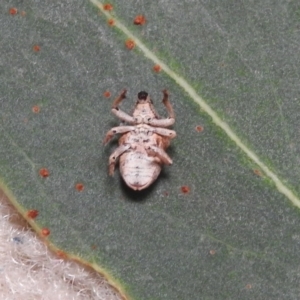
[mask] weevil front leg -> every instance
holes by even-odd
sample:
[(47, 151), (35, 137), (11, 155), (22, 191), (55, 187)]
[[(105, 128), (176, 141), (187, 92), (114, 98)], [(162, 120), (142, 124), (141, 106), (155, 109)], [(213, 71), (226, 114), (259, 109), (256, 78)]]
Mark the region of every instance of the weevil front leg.
[(167, 165), (171, 165), (173, 163), (172, 160), (164, 150), (156, 146), (152, 145), (148, 147), (147, 146), (146, 150), (148, 154), (149, 155), (154, 157), (158, 157), (162, 162), (163, 163)]
[(117, 160), (119, 157), (121, 155), (131, 147), (131, 146), (127, 144), (124, 144), (120, 146), (110, 155), (109, 160), (109, 175), (112, 176), (113, 176), (115, 168), (115, 167)]
[(164, 96), (162, 101), (166, 108), (168, 112), (169, 116), (169, 118), (174, 119), (175, 122), (175, 114), (172, 106), (169, 100), (169, 95), (167, 90), (165, 89), (162, 91)]
[(116, 126), (118, 127), (113, 127), (112, 129), (108, 131), (103, 141), (103, 144), (106, 145), (111, 139), (115, 134), (126, 133), (135, 130), (135, 127), (133, 126)]
[(134, 118), (133, 117), (129, 115), (125, 112), (119, 109), (119, 105), (122, 101), (122, 100), (126, 98), (126, 95), (127, 91), (125, 88), (120, 95), (114, 100), (112, 106), (112, 110), (111, 110), (113, 114), (117, 116), (117, 117), (123, 121), (124, 121), (130, 124), (134, 124), (135, 122)]
[(165, 119), (154, 119), (150, 120), (148, 124), (153, 126), (160, 127), (168, 127), (174, 124), (175, 122), (175, 116), (173, 108), (169, 100), (169, 95), (167, 90), (166, 89), (162, 91), (164, 96), (162, 101), (166, 108), (168, 112), (169, 117)]

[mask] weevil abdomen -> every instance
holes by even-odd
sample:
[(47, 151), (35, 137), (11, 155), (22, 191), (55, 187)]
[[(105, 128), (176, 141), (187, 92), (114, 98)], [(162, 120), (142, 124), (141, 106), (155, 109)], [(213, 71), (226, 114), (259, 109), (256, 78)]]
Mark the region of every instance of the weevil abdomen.
[(161, 169), (161, 165), (157, 162), (157, 158), (149, 156), (146, 152), (141, 152), (131, 151), (123, 154), (120, 158), (120, 172), (126, 184), (131, 188), (135, 190), (140, 190), (144, 189), (153, 183), (157, 178), (160, 173)]

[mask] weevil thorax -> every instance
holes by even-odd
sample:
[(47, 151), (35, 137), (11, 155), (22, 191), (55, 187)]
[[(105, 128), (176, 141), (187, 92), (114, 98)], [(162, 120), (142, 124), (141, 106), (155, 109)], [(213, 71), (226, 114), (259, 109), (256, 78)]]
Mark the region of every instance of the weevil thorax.
[(153, 103), (149, 96), (147, 92), (143, 91), (142, 91), (138, 93), (138, 99), (134, 108), (133, 115), (134, 118), (136, 118), (138, 124), (143, 123), (147, 123), (148, 120), (149, 122), (149, 119), (158, 118), (158, 116), (154, 108)]

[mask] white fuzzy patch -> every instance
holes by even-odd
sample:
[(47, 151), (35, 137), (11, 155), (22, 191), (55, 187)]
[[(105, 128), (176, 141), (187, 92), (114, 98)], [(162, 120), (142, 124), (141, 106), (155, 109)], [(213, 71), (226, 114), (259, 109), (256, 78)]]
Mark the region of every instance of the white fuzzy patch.
[(4, 199), (0, 197), (0, 299), (11, 300), (29, 299), (32, 300), (87, 300), (92, 299), (117, 300), (122, 299), (109, 285), (105, 279), (97, 273), (86, 270), (83, 266), (71, 261), (65, 261), (54, 256), (30, 228), (24, 228), (20, 223), (20, 217), (10, 205), (6, 203)]

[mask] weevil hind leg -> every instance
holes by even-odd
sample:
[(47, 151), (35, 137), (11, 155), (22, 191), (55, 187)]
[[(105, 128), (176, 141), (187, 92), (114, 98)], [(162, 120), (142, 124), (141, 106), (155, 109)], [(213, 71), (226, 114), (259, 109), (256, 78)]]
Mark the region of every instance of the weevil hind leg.
[(134, 118), (125, 112), (119, 109), (119, 107), (118, 107), (123, 100), (124, 99), (126, 98), (126, 94), (127, 90), (125, 88), (118, 97), (113, 101), (112, 108), (112, 113), (118, 117), (120, 119), (130, 124), (134, 124), (135, 122)]
[(152, 145), (148, 147), (147, 146), (146, 150), (148, 154), (149, 155), (154, 157), (158, 157), (162, 162), (163, 163), (167, 165), (171, 165), (173, 163), (172, 160), (164, 150), (156, 146)]
[(126, 133), (134, 130), (136, 128), (133, 126), (116, 126), (118, 127), (113, 127), (112, 129), (108, 131), (103, 141), (103, 144), (106, 145), (111, 139), (115, 134)]
[(112, 176), (113, 176), (115, 168), (116, 163), (118, 159), (123, 153), (129, 149), (130, 149), (130, 145), (126, 144), (124, 144), (120, 146), (110, 155), (109, 160), (109, 175)]

